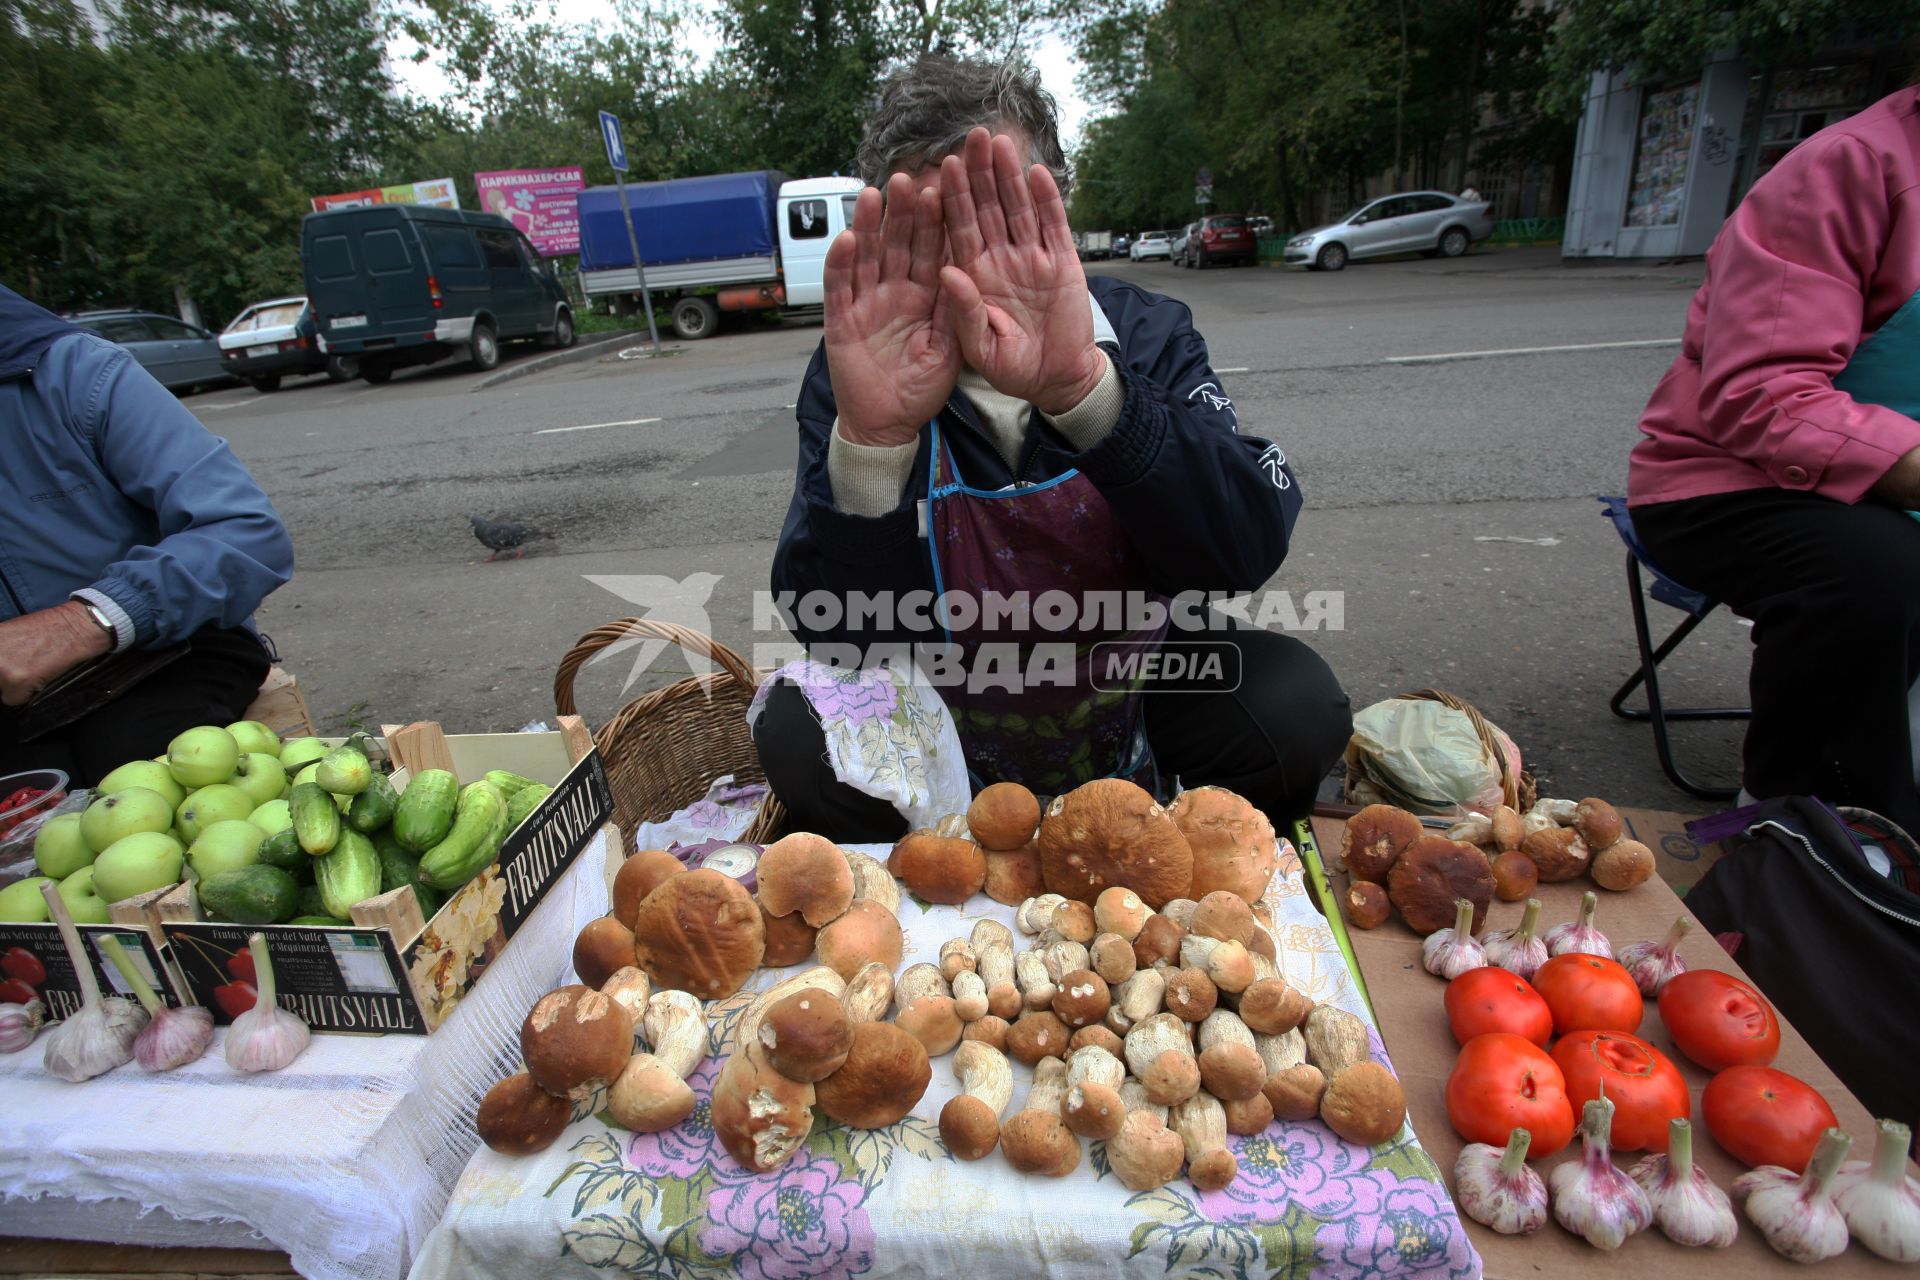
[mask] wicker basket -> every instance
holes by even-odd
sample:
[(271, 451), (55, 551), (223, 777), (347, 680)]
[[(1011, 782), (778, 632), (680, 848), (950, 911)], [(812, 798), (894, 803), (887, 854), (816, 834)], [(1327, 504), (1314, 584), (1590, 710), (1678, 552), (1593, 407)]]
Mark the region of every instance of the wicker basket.
[[(1533, 776), (1523, 768), (1517, 776), (1511, 772), (1507, 757), (1492, 726), (1478, 709), (1466, 700), (1447, 692), (1429, 688), (1398, 695), (1400, 699), (1433, 701), (1465, 714), (1481, 742), (1498, 766), (1506, 804), (1524, 813), (1538, 800), (1537, 787)], [(1346, 786), (1350, 795), (1357, 777), (1350, 765)]]
[[(554, 682), (555, 705), (559, 714), (576, 714), (573, 685), (577, 671), (592, 655), (620, 640), (663, 639), (713, 660), (721, 670), (703, 675), (692, 675), (634, 698), (593, 734), (611, 784), (616, 820), (630, 841), (639, 824), (661, 820), (705, 796), (715, 779), (730, 773), (740, 783), (765, 782), (745, 714), (761, 677), (740, 656), (703, 633), (682, 626), (639, 618), (626, 618), (597, 627), (580, 637), (560, 663)], [(765, 844), (784, 832), (786, 817), (783, 806), (769, 793), (743, 839)]]

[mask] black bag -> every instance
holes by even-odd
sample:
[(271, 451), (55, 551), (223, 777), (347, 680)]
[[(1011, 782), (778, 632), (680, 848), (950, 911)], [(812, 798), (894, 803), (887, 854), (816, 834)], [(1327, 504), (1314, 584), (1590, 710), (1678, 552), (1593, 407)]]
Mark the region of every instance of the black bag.
[[(1915, 977), (1920, 974), (1920, 851), (1899, 827), (1863, 810), (1835, 810), (1811, 797), (1785, 797), (1689, 824), (1689, 832), (1700, 844), (1723, 838), (1728, 851), (1685, 896), (1687, 905), (1870, 1113), (1920, 1128), (1920, 1091), (1913, 1086), (1920, 1057), (1920, 1019), (1915, 1006)], [(1879, 845), (1891, 863), (1891, 876), (1874, 869), (1861, 845), (1862, 835)]]

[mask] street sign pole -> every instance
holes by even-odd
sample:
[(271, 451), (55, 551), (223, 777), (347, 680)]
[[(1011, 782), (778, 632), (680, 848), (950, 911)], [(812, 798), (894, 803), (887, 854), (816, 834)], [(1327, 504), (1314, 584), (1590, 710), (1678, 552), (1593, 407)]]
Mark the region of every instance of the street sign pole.
[(628, 237), (643, 300), (653, 354), (659, 357), (661, 349), (650, 292), (646, 282), (644, 262), (639, 249), (630, 206), (627, 195), (625, 178), (628, 166), (620, 120), (611, 113), (601, 110), (599, 118), (609, 161), (615, 173)]

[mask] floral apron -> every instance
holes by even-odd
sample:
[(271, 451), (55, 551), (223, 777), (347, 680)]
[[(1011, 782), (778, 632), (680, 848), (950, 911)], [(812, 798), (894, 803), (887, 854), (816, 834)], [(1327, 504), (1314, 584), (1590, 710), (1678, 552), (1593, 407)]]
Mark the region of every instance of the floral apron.
[[(978, 620), (956, 628), (943, 616), (946, 638), (961, 650), (970, 673), (984, 644), (1017, 647), (1017, 662), (1007, 657), (999, 670), (1025, 681), (1038, 643), (1071, 645), (1071, 671), (1054, 667), (1049, 681), (1013, 690), (997, 683), (943, 685), (940, 691), (954, 717), (974, 785), (1016, 780), (1044, 795), (1058, 794), (1092, 778), (1120, 775), (1156, 791), (1158, 776), (1145, 732), (1143, 694), (1138, 683), (1095, 689), (1095, 644), (1118, 641), (1152, 651), (1165, 639), (1168, 623), (1134, 630), (1097, 630), (1101, 618), (1076, 617), (1074, 627), (1059, 631), (990, 629)], [(989, 491), (968, 486), (959, 472), (937, 421), (931, 422), (926, 529), (936, 595), (966, 593), (982, 604), (990, 594), (1038, 600), (1045, 592), (1068, 592), (1083, 616), (1093, 593), (1166, 602), (1150, 588), (1144, 565), (1098, 488), (1076, 469), (1042, 482)]]

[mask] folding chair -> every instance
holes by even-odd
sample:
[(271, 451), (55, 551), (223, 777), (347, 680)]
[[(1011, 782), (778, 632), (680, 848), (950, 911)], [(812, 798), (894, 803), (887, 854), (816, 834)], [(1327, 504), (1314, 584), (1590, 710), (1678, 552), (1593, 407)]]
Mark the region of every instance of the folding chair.
[[(1672, 708), (1664, 704), (1658, 680), (1658, 666), (1720, 603), (1683, 585), (1655, 565), (1638, 539), (1625, 497), (1599, 496), (1604, 512), (1627, 547), (1626, 566), (1635, 631), (1641, 666), (1622, 684), (1609, 703), (1610, 711), (1624, 719), (1651, 723), (1657, 755), (1664, 773), (1680, 789), (1703, 800), (1724, 801), (1738, 796), (1738, 787), (1712, 787), (1691, 780), (1675, 762), (1669, 731), (1669, 722), (1751, 719), (1751, 708)], [(1688, 615), (1656, 648), (1651, 639), (1646, 600), (1647, 595)], [(1642, 708), (1626, 707), (1626, 700), (1644, 683), (1647, 705)], [(1642, 566), (1653, 579), (1650, 588), (1643, 583)]]

